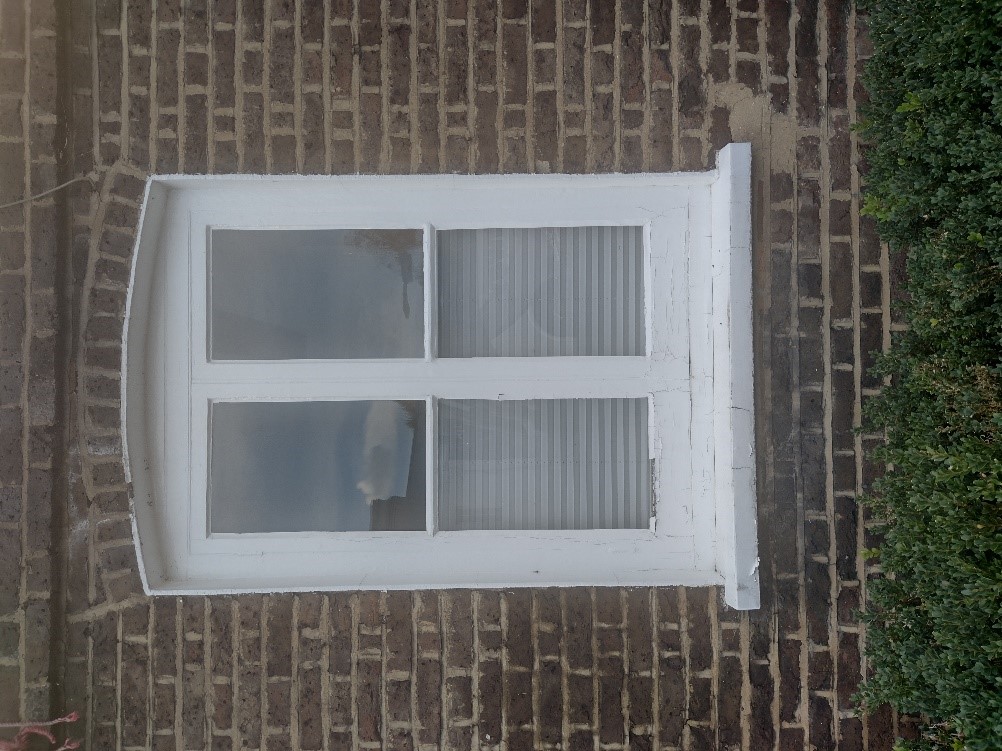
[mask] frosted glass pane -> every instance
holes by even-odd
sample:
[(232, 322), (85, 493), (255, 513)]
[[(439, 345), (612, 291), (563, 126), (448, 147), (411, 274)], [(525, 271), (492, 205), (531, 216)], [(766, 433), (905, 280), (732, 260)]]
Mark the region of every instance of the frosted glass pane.
[(219, 402), (212, 404), (209, 509), (210, 532), (217, 533), (398, 530), (422, 530), (426, 529), (425, 402), (340, 401), (336, 402)]
[(642, 227), (567, 227), (559, 228), (452, 230), (438, 232), (439, 357), (601, 356), (645, 355), (643, 238)]
[(247, 230), (213, 229), (210, 256), (210, 357), (217, 359), (339, 359), (423, 357), (423, 325), (424, 303), (422, 233), (418, 230)]
[(444, 530), (495, 529), (617, 529), (648, 528), (651, 514), (651, 493), (646, 399), (564, 399), (515, 401), (477, 400), (443, 400), (438, 403), (438, 465), (439, 527)]

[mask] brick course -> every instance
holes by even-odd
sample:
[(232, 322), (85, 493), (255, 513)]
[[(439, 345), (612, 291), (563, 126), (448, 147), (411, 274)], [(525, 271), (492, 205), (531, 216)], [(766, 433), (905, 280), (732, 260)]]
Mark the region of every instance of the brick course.
[[(542, 749), (890, 749), (894, 735), (914, 730), (886, 709), (857, 717), (849, 700), (865, 671), (865, 632), (855, 617), (871, 573), (860, 551), (872, 541), (855, 499), (876, 473), (861, 457), (874, 438), (855, 434), (861, 402), (877, 385), (863, 370), (897, 324), (887, 312), (898, 272), (858, 211), (862, 162), (850, 122), (862, 92), (857, 74), (869, 51), (864, 22), (846, 0), (155, 0), (149, 2), (4, 0), (0, 5), (0, 205), (56, 185), (58, 175), (93, 175), (93, 181), (0, 212), (0, 720), (42, 716), (66, 706), (84, 713), (78, 731), (92, 748), (215, 749), (537, 748)], [(144, 179), (151, 173), (629, 172), (710, 169), (717, 149), (732, 139), (754, 144), (755, 338), (762, 610), (743, 614), (725, 608), (717, 588), (591, 589), (310, 594), (147, 599), (142, 593), (132, 544), (118, 428), (120, 339), (130, 258)], [(68, 29), (62, 64), (57, 65), (57, 29)], [(59, 210), (67, 213), (70, 231), (60, 235)]]

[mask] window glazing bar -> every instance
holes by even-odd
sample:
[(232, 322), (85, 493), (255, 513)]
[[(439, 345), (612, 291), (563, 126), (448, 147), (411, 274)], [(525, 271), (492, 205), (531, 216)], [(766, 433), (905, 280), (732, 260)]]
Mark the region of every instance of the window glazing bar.
[(438, 505), (436, 489), (437, 485), (437, 467), (438, 447), (436, 438), (438, 421), (436, 398), (428, 397), (426, 401), (426, 451), (425, 455), (426, 465), (426, 530), (429, 535), (435, 535), (438, 529)]
[(426, 361), (433, 361), (437, 355), (438, 324), (437, 277), (436, 264), (437, 260), (436, 233), (435, 228), (430, 224), (426, 224), (423, 229), (424, 313), (424, 356)]

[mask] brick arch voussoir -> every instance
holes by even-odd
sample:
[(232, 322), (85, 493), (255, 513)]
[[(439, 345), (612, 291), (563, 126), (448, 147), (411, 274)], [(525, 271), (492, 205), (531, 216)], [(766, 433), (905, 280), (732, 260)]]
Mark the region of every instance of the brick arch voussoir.
[(123, 158), (104, 170), (99, 177), (98, 196), (91, 232), (80, 314), (78, 384), (78, 433), (86, 507), (77, 510), (78, 519), (70, 519), (74, 529), (86, 532), (92, 579), (97, 585), (92, 604), (123, 601), (142, 592), (132, 534), (131, 493), (126, 481), (121, 430), (121, 374), (123, 330), (136, 241), (148, 169)]

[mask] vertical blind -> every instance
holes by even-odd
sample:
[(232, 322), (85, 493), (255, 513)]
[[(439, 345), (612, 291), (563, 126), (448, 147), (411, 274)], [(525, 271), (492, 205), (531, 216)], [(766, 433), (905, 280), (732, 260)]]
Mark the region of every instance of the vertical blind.
[[(555, 399), (515, 401), (444, 400), (438, 403), (438, 524), (442, 530), (648, 528), (651, 510), (647, 399)], [(452, 230), (438, 232), (439, 357), (472, 357), (628, 356), (645, 354), (643, 239), (641, 227), (594, 227)]]
[(468, 400), (443, 400), (438, 403), (438, 470), (439, 528), (445, 530), (498, 529), (524, 530), (648, 528), (651, 511), (650, 469), (647, 436), (648, 400), (640, 399), (563, 399), (507, 401)]
[(620, 356), (645, 354), (643, 242), (642, 227), (588, 227), (456, 230), (438, 231), (439, 357), (463, 357)]

